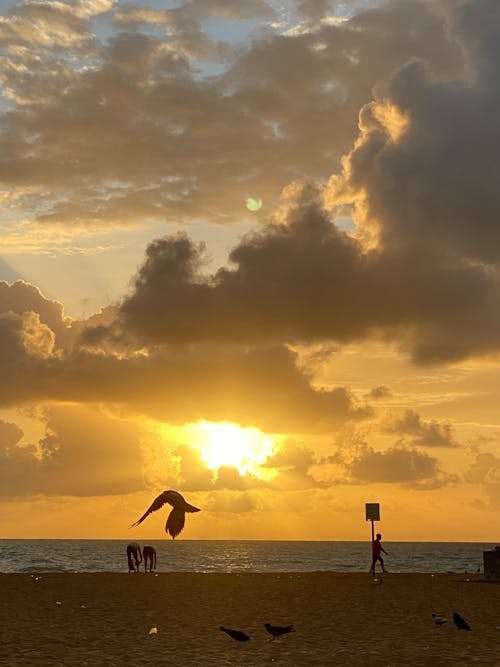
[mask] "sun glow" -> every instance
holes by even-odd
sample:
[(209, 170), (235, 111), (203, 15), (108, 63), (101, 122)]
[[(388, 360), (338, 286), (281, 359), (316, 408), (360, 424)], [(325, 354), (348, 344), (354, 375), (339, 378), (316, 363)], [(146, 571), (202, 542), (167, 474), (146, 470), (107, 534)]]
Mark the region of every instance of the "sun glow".
[(234, 423), (226, 422), (215, 423), (206, 421), (201, 421), (190, 427), (190, 445), (198, 450), (208, 469), (215, 470), (223, 466), (230, 466), (236, 468), (241, 475), (248, 473), (264, 478), (268, 476), (260, 467), (272, 454), (275, 440), (272, 436), (265, 434), (254, 428), (243, 428)]

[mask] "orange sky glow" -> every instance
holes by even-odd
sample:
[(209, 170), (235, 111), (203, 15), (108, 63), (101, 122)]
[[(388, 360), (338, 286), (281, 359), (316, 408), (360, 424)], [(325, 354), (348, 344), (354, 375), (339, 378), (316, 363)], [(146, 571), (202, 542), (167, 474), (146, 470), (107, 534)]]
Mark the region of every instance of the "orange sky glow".
[(500, 100), (500, 4), (491, 0), (450, 2), (415, 0), (298, 1), (249, 0), (234, 2), (85, 0), (6, 1), (0, 10), (0, 511), (3, 538), (164, 538), (165, 508), (134, 529), (129, 528), (162, 490), (176, 489), (202, 511), (190, 516), (179, 539), (365, 540), (371, 535), (363, 514), (366, 502), (380, 502), (384, 540), (495, 541), (500, 517), (500, 224), (498, 93)]

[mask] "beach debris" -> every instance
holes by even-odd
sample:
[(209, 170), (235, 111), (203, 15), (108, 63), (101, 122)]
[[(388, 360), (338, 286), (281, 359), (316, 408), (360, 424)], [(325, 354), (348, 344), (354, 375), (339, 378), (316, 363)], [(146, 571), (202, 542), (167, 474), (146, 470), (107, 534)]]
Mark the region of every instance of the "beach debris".
[(152, 626), (149, 631), (149, 635), (157, 634), (158, 633), (158, 629), (156, 626)]
[(63, 604), (62, 603), (61, 601), (56, 601), (55, 604), (59, 606)]
[(436, 626), (441, 627), (445, 624), (447, 623), (447, 619), (442, 616), (438, 615), (439, 614), (432, 613), (432, 615), (433, 621)]
[(372, 580), (372, 584), (376, 585), (380, 585), (379, 586), (383, 584), (383, 579), (381, 578), (375, 578)]
[(472, 631), (471, 630), (471, 628), (458, 612), (453, 612), (453, 620), (458, 630)]
[(166, 490), (157, 497), (148, 509), (131, 527), (135, 527), (142, 523), (147, 516), (153, 512), (163, 507), (166, 503), (170, 504), (173, 508), (168, 516), (165, 528), (165, 532), (171, 535), (172, 539), (179, 535), (183, 528), (185, 523), (185, 512), (191, 513), (198, 512), (201, 510), (188, 503), (180, 493), (174, 490)]
[(82, 604), (81, 606), (80, 604), (80, 608), (82, 609), (86, 609), (86, 606)]
[(226, 628), (223, 625), (218, 628), (223, 632), (224, 632), (233, 639), (241, 642), (250, 640), (250, 637), (245, 633), (243, 631)]
[(268, 633), (272, 635), (272, 640), (278, 639), (283, 635), (291, 632), (295, 632), (295, 629), (293, 629), (293, 624), (285, 626), (274, 626), (269, 623), (265, 623), (264, 625)]

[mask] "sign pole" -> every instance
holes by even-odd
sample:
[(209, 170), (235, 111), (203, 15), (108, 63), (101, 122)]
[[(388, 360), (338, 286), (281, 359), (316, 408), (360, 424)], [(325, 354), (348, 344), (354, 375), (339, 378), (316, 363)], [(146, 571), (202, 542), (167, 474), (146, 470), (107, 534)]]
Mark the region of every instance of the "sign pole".
[[(374, 562), (374, 544), (375, 538), (374, 521), (380, 521), (380, 507), (379, 503), (366, 503), (365, 508), (365, 514), (366, 520), (370, 520), (371, 524), (371, 543), (372, 547), (371, 551), (372, 555), (372, 565)], [(371, 570), (372, 576), (375, 577), (375, 568), (373, 565), (373, 570)]]
[[(373, 564), (374, 554), (375, 554), (374, 549), (374, 541), (375, 537), (374, 528), (374, 519), (371, 519), (371, 526), (372, 554), (372, 562)], [(375, 569), (373, 566), (372, 575), (374, 578), (375, 576)]]

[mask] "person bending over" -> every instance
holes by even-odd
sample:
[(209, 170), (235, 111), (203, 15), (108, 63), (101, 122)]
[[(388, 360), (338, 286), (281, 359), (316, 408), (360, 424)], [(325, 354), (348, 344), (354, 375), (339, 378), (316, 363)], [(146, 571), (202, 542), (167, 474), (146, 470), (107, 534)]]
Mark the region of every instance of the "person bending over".
[(144, 546), (143, 551), (145, 572), (148, 572), (148, 564), (149, 562), (149, 573), (156, 568), (156, 564), (157, 554), (156, 550), (154, 546)]
[(127, 553), (128, 566), (129, 572), (139, 572), (139, 566), (142, 561), (142, 555), (140, 545), (136, 542), (132, 542), (127, 545), (126, 553)]

